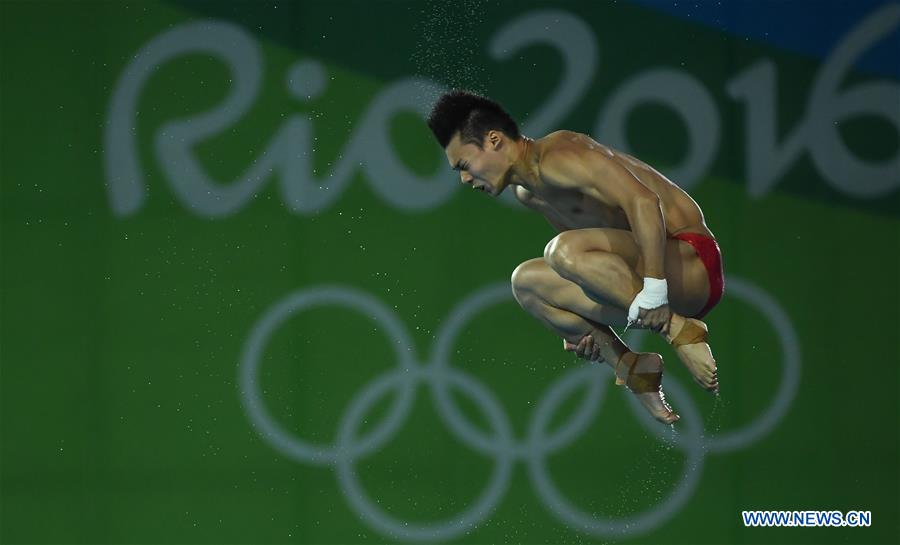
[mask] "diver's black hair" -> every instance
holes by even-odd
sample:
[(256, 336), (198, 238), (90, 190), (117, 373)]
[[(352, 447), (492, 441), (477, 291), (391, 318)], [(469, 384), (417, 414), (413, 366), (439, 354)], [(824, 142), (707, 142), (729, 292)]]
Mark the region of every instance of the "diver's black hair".
[(520, 136), (517, 124), (507, 112), (495, 101), (472, 92), (461, 90), (454, 90), (441, 96), (435, 104), (426, 122), (441, 146), (445, 148), (458, 131), (461, 139), (465, 143), (474, 143), (482, 147), (485, 133), (491, 130), (499, 130), (511, 138), (518, 140)]

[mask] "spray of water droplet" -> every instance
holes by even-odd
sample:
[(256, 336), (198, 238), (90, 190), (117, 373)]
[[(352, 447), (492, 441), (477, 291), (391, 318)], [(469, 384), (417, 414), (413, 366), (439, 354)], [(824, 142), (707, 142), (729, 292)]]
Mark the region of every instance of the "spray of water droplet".
[[(482, 93), (486, 93), (487, 74), (483, 60), (486, 46), (477, 38), (483, 22), (484, 0), (460, 0), (456, 2), (447, 2), (443, 0), (428, 0), (424, 3), (415, 5), (419, 13), (415, 44), (411, 54), (412, 63), (418, 76), (438, 82), (449, 88), (461, 88)], [(422, 86), (420, 100), (428, 107), (439, 98), (434, 90)]]

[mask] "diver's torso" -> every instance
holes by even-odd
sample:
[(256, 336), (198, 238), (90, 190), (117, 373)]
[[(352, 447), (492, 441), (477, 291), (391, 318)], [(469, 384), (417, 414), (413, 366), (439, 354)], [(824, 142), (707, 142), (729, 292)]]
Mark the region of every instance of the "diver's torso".
[[(696, 232), (712, 237), (711, 233), (704, 223), (703, 215), (697, 203), (684, 191), (650, 166), (631, 156), (598, 143), (585, 135), (568, 131), (560, 131), (541, 139), (540, 145), (553, 147), (555, 139), (565, 139), (565, 145), (575, 145), (580, 153), (601, 153), (618, 163), (659, 196), (668, 235), (684, 232)], [(582, 188), (567, 189), (543, 184), (533, 194), (556, 214), (558, 220), (571, 229), (603, 227), (632, 230), (627, 217), (623, 209), (608, 206), (592, 196), (590, 191)], [(603, 180), (615, 184), (617, 180)]]

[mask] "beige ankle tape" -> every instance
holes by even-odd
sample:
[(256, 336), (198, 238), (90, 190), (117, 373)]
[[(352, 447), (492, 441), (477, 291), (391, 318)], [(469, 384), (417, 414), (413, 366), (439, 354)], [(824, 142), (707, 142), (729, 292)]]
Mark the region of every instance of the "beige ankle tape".
[(661, 372), (651, 372), (649, 373), (630, 373), (627, 383), (627, 387), (634, 393), (646, 393), (659, 391), (661, 384)]
[(630, 356), (634, 357), (630, 363), (626, 363), (627, 367), (627, 372), (626, 377), (630, 374), (634, 366), (637, 361), (637, 355), (633, 352), (627, 352), (618, 359), (614, 368), (614, 374), (616, 378), (616, 384), (623, 385), (625, 384), (626, 379), (619, 379), (619, 366), (622, 364), (626, 357)]
[[(660, 387), (661, 372), (635, 372), (635, 367), (638, 361), (638, 355), (632, 351), (623, 355), (616, 364), (615, 372), (617, 385), (624, 385), (634, 393), (645, 393), (658, 391)], [(627, 374), (624, 379), (620, 379), (618, 372), (619, 366), (627, 356), (630, 362), (624, 362), (627, 367)]]
[(706, 341), (708, 337), (708, 333), (706, 329), (696, 324), (696, 321), (691, 319), (687, 319), (677, 337), (672, 340), (671, 345), (676, 348), (683, 345), (693, 344)]

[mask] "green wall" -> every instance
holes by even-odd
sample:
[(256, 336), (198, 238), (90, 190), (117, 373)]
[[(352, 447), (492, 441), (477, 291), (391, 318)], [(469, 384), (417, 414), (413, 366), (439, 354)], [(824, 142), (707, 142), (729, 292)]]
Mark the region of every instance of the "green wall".
[[(0, 541), (7, 543), (785, 543), (896, 543), (900, 541), (897, 366), (900, 360), (900, 82), (856, 63), (898, 33), (899, 4), (877, 5), (847, 28), (824, 59), (802, 54), (632, 3), (466, 2), (451, 6), (437, 2), (3, 2), (0, 6), (0, 412)], [(681, 419), (676, 432), (650, 423), (604, 368), (580, 363), (510, 298), (509, 275), (520, 262), (539, 256), (554, 233), (546, 221), (504, 197), (498, 201), (461, 189), (421, 119), (441, 90), (457, 85), (480, 90), (503, 102), (533, 138), (561, 127), (581, 131), (654, 163), (692, 194), (724, 251), (726, 296), (708, 318), (723, 391), (718, 400), (701, 392), (661, 340), (629, 332), (625, 337), (634, 349), (660, 351), (669, 363), (664, 386)], [(744, 528), (739, 514), (746, 509), (872, 511), (871, 528)], [(842, 21), (834, 3), (817, 16)]]

